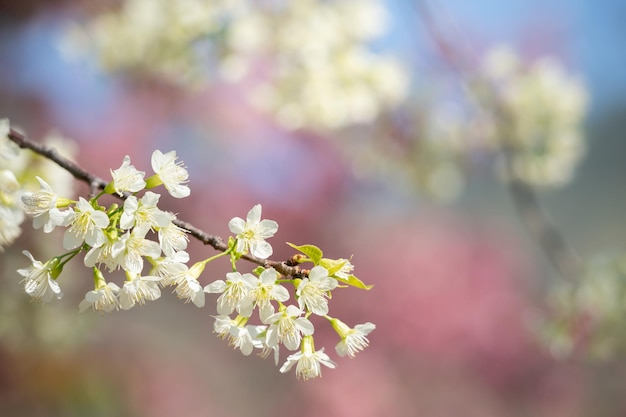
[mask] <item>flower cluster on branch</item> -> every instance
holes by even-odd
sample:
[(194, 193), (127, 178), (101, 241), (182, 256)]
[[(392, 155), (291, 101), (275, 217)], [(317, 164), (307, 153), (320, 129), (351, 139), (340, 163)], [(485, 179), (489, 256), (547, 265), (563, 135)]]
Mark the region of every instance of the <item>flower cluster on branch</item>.
[[(321, 376), (321, 364), (334, 369), (335, 364), (325, 352), (314, 345), (314, 316), (324, 317), (340, 337), (335, 351), (341, 356), (353, 357), (370, 344), (366, 336), (376, 327), (370, 322), (352, 328), (337, 318), (329, 315), (329, 301), (332, 291), (344, 287), (370, 288), (352, 274), (354, 267), (349, 259), (324, 259), (322, 250), (313, 245), (289, 245), (299, 252), (286, 262), (268, 260), (274, 250), (268, 241), (278, 230), (278, 222), (261, 218), (262, 208), (259, 203), (249, 211), (245, 219), (236, 216), (227, 223), (232, 234), (225, 244), (219, 237), (209, 235), (158, 207), (161, 195), (153, 191), (162, 185), (173, 198), (184, 198), (190, 195), (188, 172), (174, 151), (164, 153), (156, 149), (152, 154), (151, 163), (154, 174), (148, 177), (133, 165), (127, 155), (118, 169), (111, 169), (111, 180), (107, 182), (89, 173), (47, 148), (30, 141), (22, 134), (9, 128), (8, 121), (2, 120), (0, 140), (0, 156), (10, 158), (18, 154), (21, 147), (30, 149), (55, 161), (78, 178), (91, 184), (92, 194), (75, 200), (58, 194), (45, 179), (38, 176), (39, 190), (22, 191), (16, 179), (2, 184), (3, 200), (11, 202), (17, 214), (13, 220), (9, 217), (0, 223), (0, 236), (7, 235), (22, 222), (24, 212), (32, 218), (34, 228), (49, 233), (58, 228), (64, 228), (63, 243), (64, 252), (42, 262), (25, 249), (30, 265), (17, 271), (23, 278), (24, 290), (33, 300), (46, 303), (63, 297), (61, 286), (64, 266), (75, 258), (82, 258), (82, 263), (93, 272), (93, 289), (88, 291), (78, 306), (81, 312), (91, 309), (101, 313), (128, 309), (159, 299), (164, 288), (171, 288), (177, 297), (200, 308), (205, 306), (205, 294), (219, 294), (213, 331), (247, 356), (257, 349), (264, 358), (272, 352), (278, 365), (281, 344), (289, 351), (299, 351), (288, 356), (279, 371), (287, 373), (295, 364), (297, 377), (307, 379)], [(229, 259), (232, 269), (225, 277), (203, 286), (200, 278), (207, 264), (222, 257)], [(190, 264), (187, 248), (190, 230), (194, 236), (217, 249), (219, 253)], [(241, 272), (240, 260), (246, 260), (260, 265), (249, 272)], [(114, 283), (110, 273), (122, 270), (126, 280), (122, 283)], [(105, 195), (117, 196), (123, 203), (104, 204), (102, 200)], [(258, 309), (258, 324), (249, 323)], [(312, 263), (311, 269), (301, 268), (302, 263)], [(6, 169), (2, 177), (10, 177), (12, 172)]]

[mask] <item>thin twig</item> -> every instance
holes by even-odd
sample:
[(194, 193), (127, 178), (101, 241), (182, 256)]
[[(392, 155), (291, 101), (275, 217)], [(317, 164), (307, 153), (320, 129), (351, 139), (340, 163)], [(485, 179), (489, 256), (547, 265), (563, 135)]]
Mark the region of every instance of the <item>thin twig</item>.
[(511, 155), (507, 155), (511, 150), (503, 149), (508, 179), (508, 189), (515, 206), (531, 235), (541, 246), (548, 259), (560, 275), (566, 279), (576, 281), (582, 275), (582, 265), (578, 256), (565, 240), (563, 236), (550, 220), (548, 215), (542, 208), (533, 189), (525, 182), (516, 177), (513, 167), (513, 159)]
[[(86, 183), (92, 191), (104, 189), (108, 182), (80, 167), (79, 165), (62, 156), (53, 148), (29, 140), (25, 135), (18, 131), (11, 128), (7, 137), (21, 148), (30, 150), (54, 162), (74, 176), (77, 179)], [(221, 237), (207, 233), (190, 223), (176, 218), (173, 223), (185, 230), (192, 236), (201, 242), (212, 247), (216, 250), (223, 252), (228, 251), (228, 246)], [(281, 274), (287, 277), (298, 277), (304, 272), (298, 265), (291, 265), (290, 261), (284, 261), (284, 262), (258, 258), (249, 254), (243, 254), (241, 258), (253, 263), (267, 268), (272, 267)]]
[[(515, 151), (506, 145), (505, 141), (501, 141), (501, 152), (504, 157), (508, 180), (508, 189), (514, 204), (531, 237), (539, 244), (548, 260), (562, 277), (568, 280), (577, 280), (581, 274), (581, 263), (577, 254), (567, 243), (558, 229), (552, 222), (541, 206), (533, 187), (518, 177), (515, 173), (513, 167), (513, 159)], [(438, 28), (431, 14), (426, 0), (417, 0), (415, 4), (425, 28), (439, 54), (457, 74), (465, 92), (470, 100), (482, 114), (491, 113), (494, 119), (499, 121), (499, 132), (500, 137), (506, 137), (506, 130), (503, 126), (510, 126), (512, 117), (508, 107), (497, 92), (492, 84), (476, 73), (470, 62), (471, 55), (462, 55)], [(476, 94), (471, 87), (476, 85), (494, 92), (490, 97), (491, 101), (487, 101), (484, 95)]]

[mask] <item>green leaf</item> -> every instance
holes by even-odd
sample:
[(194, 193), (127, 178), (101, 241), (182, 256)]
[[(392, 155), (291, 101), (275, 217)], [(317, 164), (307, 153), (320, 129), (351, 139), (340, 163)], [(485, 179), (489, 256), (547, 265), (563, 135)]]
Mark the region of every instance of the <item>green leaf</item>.
[(260, 276), (265, 270), (265, 268), (261, 266), (257, 266), (253, 271), (254, 274), (258, 276)]
[(286, 244), (304, 254), (316, 265), (318, 265), (322, 258), (323, 254), (322, 250), (316, 246), (312, 245), (303, 245), (299, 246), (288, 242)]
[(335, 260), (326, 258), (322, 258), (318, 264), (322, 266), (328, 270), (328, 275), (331, 276), (335, 275), (335, 274), (341, 270), (341, 268), (345, 265), (348, 260), (344, 259)]
[(369, 290), (374, 287), (372, 286), (374, 285), (367, 285), (365, 284), (359, 279), (355, 276), (354, 275), (350, 275), (347, 279), (335, 277), (338, 281), (360, 289)]

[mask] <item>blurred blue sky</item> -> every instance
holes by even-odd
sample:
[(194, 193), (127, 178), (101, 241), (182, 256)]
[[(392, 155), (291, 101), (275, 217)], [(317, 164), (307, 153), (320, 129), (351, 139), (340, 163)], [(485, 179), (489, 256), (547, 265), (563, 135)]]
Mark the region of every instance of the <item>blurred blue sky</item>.
[[(554, 54), (564, 60), (572, 71), (580, 73), (589, 85), (593, 100), (593, 111), (601, 110), (607, 105), (621, 104), (626, 88), (626, 78), (623, 74), (626, 63), (626, 55), (622, 49), (626, 36), (626, 2), (615, 0), (594, 1), (590, 0), (505, 0), (477, 0), (473, 1), (459, 0), (426, 1), (440, 26), (451, 37), (457, 36), (468, 47), (473, 49), (504, 42), (518, 47), (525, 53), (531, 48), (539, 53)], [(420, 24), (407, 12), (413, 8), (411, 0), (388, 0), (397, 23)], [(480, 42), (484, 45), (472, 45), (471, 42)]]
[[(626, 63), (626, 55), (620, 50), (626, 38), (626, 2), (615, 0), (594, 1), (590, 0), (553, 0), (549, 1), (531, 0), (474, 0), (445, 0), (428, 2), (441, 28), (452, 38), (457, 38), (472, 50), (480, 51), (491, 45), (506, 42), (518, 47), (524, 52), (538, 54), (554, 53), (564, 60), (572, 71), (580, 73), (590, 87), (592, 99), (592, 112), (603, 111), (612, 106), (621, 104), (626, 90), (626, 77), (622, 76)], [(0, 51), (4, 58), (0, 67), (1, 83), (10, 90), (41, 93), (49, 100), (61, 123), (68, 123), (79, 129), (90, 125), (102, 114), (102, 110), (116, 94), (115, 83), (99, 72), (88, 62), (66, 62), (56, 45), (68, 21), (66, 16), (57, 16), (53, 12), (39, 17), (23, 27), (4, 23), (0, 29)], [(387, 0), (392, 13), (393, 25), (388, 39), (405, 52), (428, 58), (429, 54), (423, 50), (428, 44), (415, 12), (414, 4), (406, 0)]]

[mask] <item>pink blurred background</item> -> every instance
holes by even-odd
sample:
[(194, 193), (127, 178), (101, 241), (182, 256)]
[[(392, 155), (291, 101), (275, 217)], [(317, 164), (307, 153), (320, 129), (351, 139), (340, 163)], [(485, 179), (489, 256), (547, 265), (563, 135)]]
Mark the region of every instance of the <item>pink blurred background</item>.
[[(504, 416), (624, 416), (626, 409), (621, 390), (626, 382), (626, 371), (620, 361), (589, 362), (581, 358), (555, 359), (533, 333), (533, 323), (545, 304), (546, 286), (557, 278), (521, 225), (504, 185), (481, 171), (467, 179), (468, 189), (458, 202), (446, 205), (436, 204), (408, 190), (388, 187), (385, 182), (357, 177), (334, 141), (333, 132), (285, 131), (269, 118), (246, 105), (241, 90), (223, 84), (191, 95), (155, 80), (131, 80), (107, 76), (91, 68), (64, 62), (51, 44), (67, 17), (88, 6), (79, 1), (0, 3), (0, 113), (37, 140), (54, 128), (79, 142), (78, 163), (104, 178), (129, 154), (136, 167), (150, 172), (149, 157), (154, 149), (175, 150), (189, 168), (192, 195), (182, 202), (162, 197), (163, 206), (206, 231), (226, 238), (228, 221), (261, 202), (264, 218), (276, 220), (281, 227), (273, 240), (274, 259), (288, 259), (294, 252), (282, 242), (318, 244), (330, 258), (352, 257), (357, 277), (376, 286), (370, 291), (347, 289), (335, 292), (330, 311), (351, 326), (369, 320), (378, 326), (370, 336), (371, 346), (353, 359), (335, 357), (335, 336), (320, 321), (318, 341), (338, 363), (337, 370), (324, 369), (322, 378), (302, 383), (293, 373), (282, 375), (270, 360), (243, 356), (211, 333), (216, 297), (210, 294), (203, 310), (181, 302), (166, 290), (161, 300), (142, 307), (100, 316), (87, 313), (78, 317), (77, 305), (90, 284), (90, 274), (77, 264), (72, 280), (84, 274), (84, 282), (54, 305), (32, 304), (21, 290), (15, 269), (26, 265), (20, 249), (36, 244), (46, 251), (40, 235), (28, 229), (15, 246), (0, 256), (1, 291), (12, 296), (4, 299), (0, 352), (0, 416), (271, 416), (278, 415), (362, 417), (373, 416), (475, 417)], [(578, 31), (582, 26), (598, 44), (610, 42), (594, 32), (600, 23), (581, 23), (587, 6), (554, 1), (552, 12), (562, 12), (564, 20), (546, 20), (542, 2), (511, 2), (512, 12), (495, 2), (481, 1), (475, 7), (488, 15), (479, 18), (465, 6), (450, 4), (449, 11), (479, 45), (504, 39), (558, 54), (589, 76), (595, 99), (588, 130), (592, 147), (575, 183), (561, 191), (543, 197), (557, 223), (581, 250), (623, 245), (623, 225), (602, 202), (613, 199), (613, 210), (624, 212), (626, 198), (614, 195), (625, 166), (616, 155), (625, 149), (617, 134), (623, 105), (598, 80), (601, 68), (587, 63), (602, 57), (587, 57), (590, 40)], [(409, 24), (388, 42), (412, 52), (425, 46)], [(227, 262), (210, 264), (200, 281), (206, 285), (228, 271)], [(191, 240), (191, 259), (206, 257), (213, 250)], [(390, 2), (399, 15), (406, 6), (403, 2)], [(488, 13), (511, 24), (490, 21)], [(620, 11), (618, 2), (606, 2)]]

